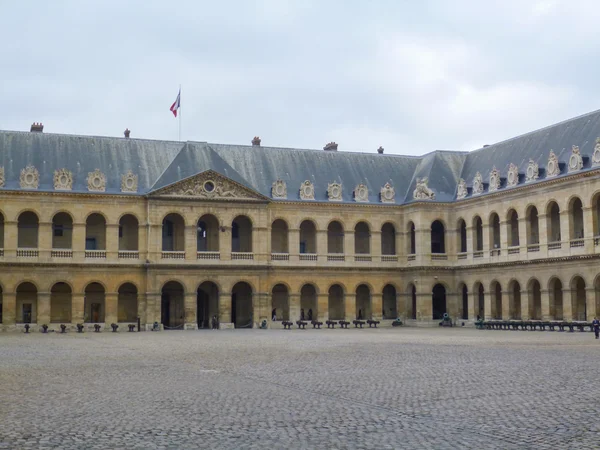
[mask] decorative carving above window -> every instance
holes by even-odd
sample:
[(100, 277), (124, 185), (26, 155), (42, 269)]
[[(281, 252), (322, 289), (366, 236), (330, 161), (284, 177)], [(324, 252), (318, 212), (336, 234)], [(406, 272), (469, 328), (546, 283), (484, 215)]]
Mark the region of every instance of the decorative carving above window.
[(515, 164), (511, 163), (509, 166), (507, 177), (507, 186), (513, 187), (517, 185), (519, 182), (519, 170), (517, 166)]
[(355, 187), (354, 194), (354, 200), (357, 202), (368, 202), (368, 189), (366, 185), (364, 184), (360, 184)]
[(138, 176), (128, 169), (128, 172), (122, 175), (121, 180), (121, 192), (137, 192), (138, 186)]
[(87, 179), (88, 191), (104, 192), (106, 188), (106, 177), (99, 169), (95, 169), (93, 172), (89, 172)]
[(53, 180), (54, 182), (54, 190), (71, 190), (73, 181), (72, 173), (68, 169), (64, 168), (55, 171)]
[(572, 154), (570, 155), (568, 172), (571, 172), (581, 170), (583, 167), (583, 159), (578, 146), (573, 145), (572, 148)]
[(308, 180), (306, 180), (301, 184), (300, 189), (300, 199), (305, 200), (314, 200), (314, 187), (312, 183)]
[(394, 203), (395, 201), (395, 190), (392, 185), (388, 182), (381, 188), (380, 194), (381, 202), (384, 203)]
[(276, 181), (272, 183), (272, 189), (271, 193), (273, 198), (287, 199), (287, 189), (285, 181), (281, 180), (282, 179), (277, 179)]
[(482, 194), (484, 190), (484, 188), (482, 176), (479, 171), (477, 172), (474, 178), (473, 182), (473, 186), (472, 195), (475, 195)]
[(328, 187), (327, 191), (328, 195), (328, 199), (331, 201), (342, 201), (342, 186), (339, 182), (328, 183)]
[(20, 177), (20, 187), (24, 189), (37, 189), (39, 185), (39, 172), (34, 166), (30, 165), (21, 170)]
[(0, 167), (0, 187), (4, 187), (5, 182), (4, 167)]
[(551, 177), (556, 176), (560, 174), (560, 169), (558, 159), (552, 149), (550, 152), (546, 170), (546, 177)]
[(458, 183), (457, 192), (457, 199), (461, 199), (465, 198), (468, 194), (468, 190), (466, 182), (464, 179), (460, 178)]
[(596, 142), (592, 156), (592, 166), (596, 166), (600, 165), (600, 137), (596, 138)]
[(495, 191), (499, 189), (501, 184), (500, 174), (494, 165), (490, 173), (489, 180), (489, 184), (488, 191), (491, 192)]
[(539, 167), (537, 163), (532, 159), (530, 159), (528, 165), (526, 173), (526, 182), (536, 181), (539, 177)]
[(427, 186), (428, 182), (427, 176), (422, 178), (417, 178), (416, 187), (413, 193), (413, 198), (421, 200), (431, 200), (435, 199), (435, 193)]

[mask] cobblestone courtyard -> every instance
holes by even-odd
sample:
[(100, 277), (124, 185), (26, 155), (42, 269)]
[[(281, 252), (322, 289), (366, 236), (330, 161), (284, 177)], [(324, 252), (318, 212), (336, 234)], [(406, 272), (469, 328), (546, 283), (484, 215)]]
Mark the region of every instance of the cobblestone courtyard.
[(252, 330), (142, 333), (30, 334), (0, 334), (0, 448), (430, 448), (598, 448), (600, 444), (600, 344), (591, 333), (575, 333), (406, 328), (374, 330)]

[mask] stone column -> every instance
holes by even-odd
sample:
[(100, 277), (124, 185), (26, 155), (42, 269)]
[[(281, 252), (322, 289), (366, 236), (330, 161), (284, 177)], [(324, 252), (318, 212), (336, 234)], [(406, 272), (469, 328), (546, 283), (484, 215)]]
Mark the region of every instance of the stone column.
[(142, 330), (147, 322), (147, 298), (145, 294), (137, 293), (137, 315), (140, 319), (140, 327)]
[(382, 320), (382, 303), (383, 299), (382, 293), (371, 293), (371, 315), (373, 320)]
[(316, 317), (318, 321), (326, 322), (329, 318), (329, 314), (328, 301), (329, 297), (328, 293), (322, 294), (322, 293), (317, 295), (317, 313)]
[[(530, 318), (529, 310), (530, 302), (530, 292), (526, 289), (524, 289), (520, 291), (521, 297), (521, 320), (529, 320)], [(531, 291), (531, 299), (533, 302), (533, 294)]]
[(106, 329), (111, 330), (110, 325), (114, 323), (118, 323), (118, 292), (106, 292), (105, 295), (105, 324)]
[(293, 229), (289, 229), (288, 234), (288, 251), (290, 255), (290, 261), (299, 261), (300, 235), (300, 229), (295, 228)]
[(455, 292), (446, 292), (446, 300), (447, 312), (451, 319), (455, 321), (463, 319), (460, 313), (461, 309), (461, 305), (459, 305), (459, 300), (462, 304), (462, 292), (459, 293)]
[(381, 260), (381, 230), (371, 230), (370, 253), (372, 256), (372, 260), (377, 262)]
[(300, 319), (300, 294), (296, 293), (289, 293), (289, 318), (292, 323)]
[(586, 253), (594, 253), (594, 230), (593, 209), (590, 205), (590, 207), (583, 207), (583, 221), (584, 227), (585, 249)]
[(16, 257), (16, 252), (18, 241), (18, 222), (14, 221), (8, 221), (8, 220), (4, 222), (4, 256), (5, 260), (14, 260)]
[[(526, 254), (527, 250), (528, 237), (527, 234), (527, 217), (519, 217), (518, 222), (518, 226), (519, 246), (522, 247), (521, 253), (525, 252)], [(538, 229), (539, 227), (539, 220), (538, 222)]]
[(150, 235), (148, 241), (148, 253), (147, 258), (152, 262), (157, 262), (161, 261), (162, 243), (162, 224), (152, 224), (148, 227), (148, 231)]
[(407, 302), (411, 301), (411, 294), (397, 292), (396, 299), (397, 315), (400, 319), (404, 321), (410, 318), (408, 315), (409, 308)]
[(484, 291), (484, 313), (485, 317), (484, 318), (485, 320), (489, 320), (494, 318), (492, 314), (492, 301), (494, 297), (495, 299), (495, 293), (492, 293), (494, 292), (487, 290), (489, 291)]
[(570, 246), (569, 242), (571, 238), (570, 224), (569, 215), (570, 217), (569, 211), (567, 206), (565, 209), (561, 209), (559, 214), (560, 216), (560, 229), (561, 241), (563, 244), (561, 250), (569, 250)]
[(148, 247), (148, 230), (147, 226), (140, 223), (138, 226), (138, 248), (139, 256), (140, 260), (144, 261), (149, 258), (149, 253), (150, 249)]
[(270, 260), (270, 253), (268, 250), (270, 247), (271, 237), (269, 228), (265, 227), (253, 227), (252, 234), (252, 251), (254, 254), (254, 259), (258, 261), (265, 261)]
[(273, 308), (269, 308), (271, 301), (271, 297), (269, 293), (256, 292), (252, 294), (253, 321), (253, 328), (257, 323), (259, 327), (263, 319), (264, 320), (270, 321), (270, 312)]
[(328, 243), (327, 228), (322, 230), (316, 230), (316, 240), (318, 257), (318, 261), (325, 262), (327, 261), (328, 247)]
[(562, 293), (563, 291), (563, 320), (568, 321), (573, 321), (573, 309), (572, 304), (573, 298), (577, 293), (569, 288), (563, 288)]
[(508, 242), (509, 242), (508, 235), (508, 222), (505, 220), (501, 219), (499, 224), (500, 228), (500, 244), (504, 254), (507, 254), (507, 249), (509, 245)]
[(548, 246), (548, 222), (549, 218), (546, 213), (538, 213), (538, 219), (539, 241), (540, 248), (539, 257), (543, 258), (547, 257), (548, 251), (547, 244)]
[(184, 327), (185, 330), (197, 330), (197, 292), (196, 291), (189, 293), (189, 292), (184, 295), (185, 324)]
[[(186, 226), (184, 230), (185, 255), (185, 259), (189, 261), (197, 261), (197, 225), (195, 222), (194, 224)], [(186, 319), (187, 322), (187, 316)]]
[(7, 326), (15, 325), (16, 321), (16, 293), (10, 292), (2, 292), (2, 316), (3, 318), (2, 325)]
[(233, 328), (234, 326), (232, 322), (231, 311), (231, 293), (219, 293), (219, 324), (220, 328)]
[(491, 243), (491, 239), (490, 234), (492, 233), (490, 224), (488, 223), (482, 223), (482, 248), (485, 257), (489, 257), (490, 255), (490, 251), (493, 247), (494, 246), (489, 243)]
[(396, 249), (396, 253), (399, 257), (399, 261), (405, 259), (405, 255), (407, 254), (406, 250), (404, 234), (400, 231), (396, 229), (395, 228)]
[(543, 321), (547, 321), (552, 319), (550, 312), (550, 295), (548, 290), (542, 289), (540, 290), (541, 304), (541, 318)]
[(432, 301), (432, 293), (428, 292), (424, 293), (419, 293), (417, 290), (417, 312), (416, 316), (418, 321), (432, 321), (433, 308)]
[(596, 311), (596, 291), (594, 287), (586, 287), (585, 292), (586, 290), (586, 320), (591, 322), (592, 320), (600, 314), (600, 311)]
[(467, 312), (469, 319), (473, 321), (477, 319), (477, 315), (479, 315), (479, 291), (468, 292), (468, 312)]
[(160, 292), (146, 292), (146, 311), (145, 330), (151, 330), (153, 326), (154, 322), (161, 323), (161, 300), (162, 296)]
[(354, 256), (355, 252), (355, 238), (353, 229), (346, 229), (344, 232), (344, 252), (346, 261), (353, 261)]
[(425, 229), (419, 228), (415, 230), (415, 239), (416, 261), (422, 262), (430, 262), (431, 246), (431, 236), (430, 229)]
[(351, 322), (356, 319), (356, 296), (355, 292), (347, 292), (344, 297), (345, 315), (345, 320)]
[(72, 245), (73, 253), (73, 258), (80, 261), (84, 260), (85, 256), (85, 247), (86, 227), (85, 223), (73, 223)]
[(72, 293), (71, 316), (71, 321), (72, 325), (81, 324), (85, 323), (84, 322), (85, 294), (81, 293)]
[(50, 292), (37, 292), (37, 312), (36, 323), (40, 325), (46, 324), (49, 325), (50, 323)]
[(114, 224), (112, 223), (106, 225), (106, 256), (108, 260), (114, 260), (118, 259), (119, 239), (119, 223)]
[(219, 245), (220, 259), (223, 261), (230, 261), (231, 259), (232, 239), (232, 235), (231, 226), (226, 226), (228, 227), (223, 227), (225, 231), (221, 232), (219, 239)]
[(40, 222), (38, 232), (38, 241), (39, 257), (46, 260), (50, 258), (52, 246), (52, 236), (53, 232), (52, 227), (52, 222)]

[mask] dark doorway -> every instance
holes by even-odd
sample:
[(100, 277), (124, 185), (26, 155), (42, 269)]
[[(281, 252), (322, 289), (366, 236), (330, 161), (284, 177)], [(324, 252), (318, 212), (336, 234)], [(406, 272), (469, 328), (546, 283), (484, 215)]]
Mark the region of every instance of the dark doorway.
[(466, 285), (463, 285), (462, 292), (462, 319), (464, 320), (468, 320), (468, 291)]
[(232, 301), (231, 310), (231, 315), (235, 328), (253, 328), (253, 321), (252, 288), (246, 282), (238, 282), (233, 288), (231, 297)]
[(443, 318), (443, 314), (447, 312), (446, 307), (446, 291), (444, 286), (440, 284), (436, 284), (433, 289), (432, 296), (432, 306), (433, 312), (432, 316), (433, 320), (439, 320)]
[(218, 288), (214, 282), (206, 281), (199, 286), (197, 290), (197, 320), (198, 328), (208, 328), (213, 316), (218, 316), (219, 306), (218, 308), (219, 294)]

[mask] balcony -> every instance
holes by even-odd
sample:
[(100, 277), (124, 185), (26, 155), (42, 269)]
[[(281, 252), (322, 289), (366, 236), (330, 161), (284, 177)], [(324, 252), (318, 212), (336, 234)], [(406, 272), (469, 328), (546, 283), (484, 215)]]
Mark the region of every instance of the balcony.
[(185, 258), (185, 251), (162, 251), (161, 254), (161, 259), (167, 259), (184, 260)]
[(289, 261), (289, 253), (271, 253), (271, 260), (274, 261)]
[(315, 253), (304, 253), (299, 255), (299, 260), (302, 261), (315, 261), (315, 263), (318, 259), (318, 255)]
[(0, 248), (0, 257), (3, 257), (4, 255), (4, 249), (2, 248)]
[(139, 251), (131, 251), (119, 250), (118, 253), (118, 258), (121, 259), (139, 259)]
[(490, 252), (490, 257), (499, 256), (501, 255), (501, 249), (492, 249)]
[(552, 242), (548, 243), (548, 249), (549, 251), (562, 249), (561, 248), (561, 242), (559, 241), (555, 241), (557, 242)]
[(435, 254), (431, 254), (431, 261), (444, 261), (448, 260), (448, 256), (447, 254), (439, 253), (433, 253)]
[(251, 252), (232, 252), (231, 255), (231, 259), (234, 260), (254, 260), (254, 254)]
[(354, 257), (354, 261), (357, 262), (371, 262), (372, 260), (372, 259), (371, 255), (355, 255)]
[(570, 241), (570, 248), (583, 247), (584, 247), (584, 239), (574, 239)]
[(106, 259), (106, 250), (85, 250), (85, 258), (96, 259)]
[(407, 255), (407, 261), (415, 261), (416, 259), (416, 254), (411, 254)]
[(473, 257), (474, 259), (478, 258), (482, 258), (483, 256), (483, 251), (477, 251), (473, 252)]
[(343, 254), (328, 254), (327, 257), (327, 261), (330, 262), (344, 262), (345, 260), (345, 255)]
[(220, 252), (216, 251), (198, 251), (197, 254), (197, 260), (220, 260)]
[(520, 247), (518, 246), (513, 246), (508, 248), (508, 255), (520, 254)]
[(463, 260), (467, 259), (467, 252), (461, 252), (457, 254), (457, 259), (459, 260)]
[(540, 248), (539, 244), (529, 244), (527, 247), (527, 251), (528, 253), (535, 252), (539, 252)]
[(30, 258), (35, 258), (39, 257), (39, 250), (36, 248), (19, 248), (21, 249), (17, 249), (16, 253), (17, 257)]
[(73, 250), (69, 249), (52, 249), (51, 252), (51, 257), (54, 258), (72, 258), (73, 256)]
[(398, 256), (396, 255), (381, 255), (381, 261), (384, 262), (398, 262)]

